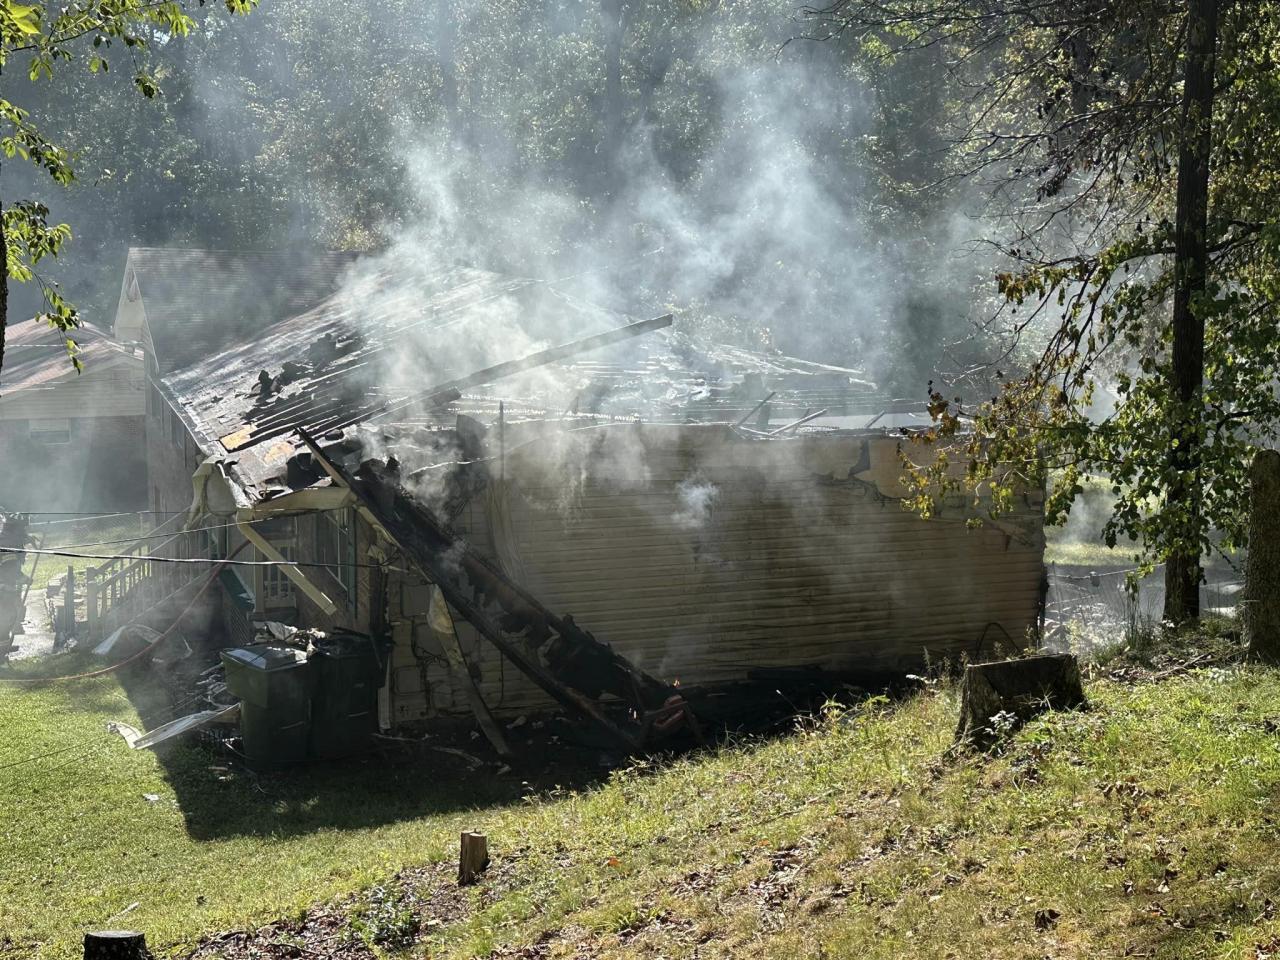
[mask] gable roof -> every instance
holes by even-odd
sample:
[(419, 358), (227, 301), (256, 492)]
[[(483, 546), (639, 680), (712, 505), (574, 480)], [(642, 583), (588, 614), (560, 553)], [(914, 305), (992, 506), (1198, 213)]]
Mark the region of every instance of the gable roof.
[[(348, 267), (358, 259), (357, 253), (326, 251), (234, 251), (157, 247), (131, 247), (128, 254), (114, 332), (120, 339), (141, 339), (152, 352), (161, 371), (175, 371), (319, 303), (338, 288)], [(140, 302), (145, 312), (146, 330), (124, 329), (128, 305)]]
[[(133, 347), (116, 342), (107, 333), (85, 324), (65, 335), (45, 322), (29, 319), (6, 327), (4, 365), (0, 372), (0, 396), (27, 389), (46, 386), (62, 381), (97, 375), (124, 360), (136, 360), (140, 365), (141, 357)], [(85, 374), (78, 375), (68, 356), (66, 342), (69, 338), (78, 344), (78, 356), (85, 368)]]

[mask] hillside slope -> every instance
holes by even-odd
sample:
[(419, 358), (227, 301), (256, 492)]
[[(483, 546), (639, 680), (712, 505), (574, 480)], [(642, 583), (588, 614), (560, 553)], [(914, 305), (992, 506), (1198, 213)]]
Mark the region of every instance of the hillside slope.
[[(447, 809), (422, 770), (394, 778), (400, 817), (381, 825), (316, 823), (327, 797), (273, 794), (266, 806), (251, 783), (226, 784), (218, 800), (246, 804), (238, 817), (277, 815), (273, 829), (224, 839), (204, 837), (174, 813), (172, 781), (149, 773), (141, 787), (159, 798), (115, 812), (77, 778), (77, 764), (49, 771), (42, 810), (16, 799), (0, 832), (7, 874), (0, 886), (0, 955), (72, 956), (83, 925), (105, 922), (107, 905), (140, 901), (126, 922), (148, 932), (155, 946), (201, 957), (356, 957), (399, 952), (436, 957), (1009, 957), (1266, 957), (1280, 947), (1280, 924), (1273, 916), (1280, 864), (1275, 804), (1280, 778), (1280, 674), (1233, 667), (1192, 670), (1152, 682), (1093, 681), (1090, 711), (1048, 716), (1024, 729), (999, 758), (945, 759), (955, 716), (954, 691), (936, 685), (900, 704), (875, 700), (855, 710), (834, 710), (784, 737), (616, 774), (602, 786), (504, 806), (487, 800), (486, 773), (473, 782), (474, 810)], [(457, 831), (465, 826), (487, 831), (494, 861), (481, 884), (459, 892), (452, 877)], [(139, 832), (130, 823), (166, 806), (172, 825)], [(0, 713), (11, 719), (15, 703), (52, 692), (0, 693)], [(371, 804), (369, 785), (348, 779), (349, 801)], [(68, 818), (79, 808), (95, 826), (90, 837)], [(106, 752), (102, 756), (145, 765), (145, 756)]]

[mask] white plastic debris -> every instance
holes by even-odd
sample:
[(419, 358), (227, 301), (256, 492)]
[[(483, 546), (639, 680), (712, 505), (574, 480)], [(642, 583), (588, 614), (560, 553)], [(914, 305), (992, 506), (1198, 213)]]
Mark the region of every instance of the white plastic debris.
[(239, 702), (228, 706), (202, 711), (172, 720), (144, 734), (127, 724), (112, 721), (107, 724), (108, 730), (119, 733), (132, 749), (149, 749), (191, 731), (215, 723), (234, 723), (239, 717)]

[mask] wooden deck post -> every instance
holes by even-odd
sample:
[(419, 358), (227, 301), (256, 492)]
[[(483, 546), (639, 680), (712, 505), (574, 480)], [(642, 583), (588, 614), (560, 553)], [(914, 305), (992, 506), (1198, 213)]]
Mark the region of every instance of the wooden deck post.
[(68, 565), (64, 587), (63, 627), (64, 631), (64, 643), (74, 636), (76, 623), (75, 614), (75, 573), (73, 565)]
[(88, 567), (85, 572), (85, 582), (87, 621), (87, 632), (90, 640), (95, 640), (99, 638), (101, 633), (100, 613), (98, 609), (98, 568)]
[(489, 864), (489, 858), (487, 850), (487, 838), (485, 834), (472, 831), (463, 831), (461, 837), (458, 885), (463, 886), (473, 883)]

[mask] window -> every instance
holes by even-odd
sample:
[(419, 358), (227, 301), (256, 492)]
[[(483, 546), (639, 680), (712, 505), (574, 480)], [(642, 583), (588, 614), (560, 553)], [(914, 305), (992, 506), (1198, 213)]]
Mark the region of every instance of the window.
[[(263, 607), (289, 606), (294, 603), (294, 584), (279, 565), (257, 567), (257, 593)], [(294, 517), (277, 517), (272, 519), (254, 521), (252, 525), (255, 531), (287, 560), (293, 561), (297, 560), (296, 523)], [(254, 551), (259, 560), (269, 559), (260, 551)]]
[(356, 600), (355, 589), (355, 543), (350, 508), (317, 513), (315, 517), (317, 558), (319, 562), (326, 565), (328, 571), (346, 592), (349, 606), (354, 610)]
[[(279, 566), (260, 567), (262, 574), (261, 598), (266, 606), (290, 605), (294, 600), (294, 584)], [(293, 561), (297, 559), (295, 545), (273, 544), (285, 560)]]
[(29, 421), (29, 436), (32, 441), (48, 444), (65, 444), (71, 441), (71, 421), (67, 419), (42, 419)]

